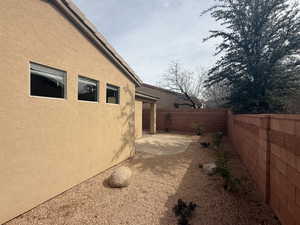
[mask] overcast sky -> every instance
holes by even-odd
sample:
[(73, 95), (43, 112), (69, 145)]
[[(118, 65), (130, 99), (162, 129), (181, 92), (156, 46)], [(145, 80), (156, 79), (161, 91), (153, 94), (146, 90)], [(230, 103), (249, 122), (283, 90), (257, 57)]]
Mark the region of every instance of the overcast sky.
[(167, 69), (170, 61), (178, 60), (187, 68), (194, 70), (201, 68), (209, 68), (216, 60), (213, 54), (217, 42), (212, 40), (203, 44), (202, 40), (209, 35), (209, 30), (214, 29), (218, 27), (217, 23), (208, 15), (200, 16), (201, 12), (214, 4), (214, 0), (113, 0), (74, 0), (75, 4), (81, 9), (86, 16), (106, 38), (118, 52), (141, 78), (145, 82), (156, 84), (161, 80), (161, 76)]

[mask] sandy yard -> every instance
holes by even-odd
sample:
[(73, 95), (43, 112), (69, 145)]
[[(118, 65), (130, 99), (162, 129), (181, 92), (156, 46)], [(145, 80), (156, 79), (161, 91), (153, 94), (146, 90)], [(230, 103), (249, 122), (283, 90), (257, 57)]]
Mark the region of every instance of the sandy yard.
[[(279, 224), (268, 207), (259, 200), (251, 180), (244, 177), (249, 177), (241, 164), (237, 155), (230, 150), (230, 146), (226, 142), (225, 149), (231, 152), (231, 165), (236, 175), (244, 178), (243, 190), (241, 194), (234, 194), (224, 191), (220, 177), (204, 175), (199, 167), (199, 163), (213, 162), (215, 158), (214, 150), (201, 148), (199, 144), (199, 137), (183, 135), (160, 134), (156, 136), (146, 136), (146, 140), (140, 139), (137, 144), (138, 152), (135, 158), (124, 163), (133, 170), (133, 178), (129, 187), (121, 189), (112, 189), (107, 186), (106, 179), (112, 173), (113, 168), (106, 171), (96, 176), (9, 222), (5, 225), (30, 225), (34, 224), (61, 225), (161, 225), (176, 225), (177, 221), (173, 213), (172, 209), (179, 198), (188, 201), (192, 201), (200, 205), (191, 221), (191, 225), (275, 225)], [(164, 150), (168, 154), (163, 154)]]

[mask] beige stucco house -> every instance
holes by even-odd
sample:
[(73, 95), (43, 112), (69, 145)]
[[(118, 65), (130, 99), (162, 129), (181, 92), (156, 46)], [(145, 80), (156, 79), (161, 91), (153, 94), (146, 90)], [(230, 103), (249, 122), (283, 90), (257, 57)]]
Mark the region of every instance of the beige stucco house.
[(133, 71), (108, 43), (105, 39), (69, 0), (0, 0), (0, 70), (1, 74), (0, 91), (0, 141), (1, 145), (0, 158), (0, 224), (13, 218), (108, 168), (113, 166), (133, 155), (135, 150), (135, 137), (141, 136), (142, 126), (141, 122), (142, 102), (150, 102), (153, 114), (152, 119), (152, 133), (155, 133), (155, 98), (144, 93), (136, 93), (136, 87), (141, 86), (141, 81)]

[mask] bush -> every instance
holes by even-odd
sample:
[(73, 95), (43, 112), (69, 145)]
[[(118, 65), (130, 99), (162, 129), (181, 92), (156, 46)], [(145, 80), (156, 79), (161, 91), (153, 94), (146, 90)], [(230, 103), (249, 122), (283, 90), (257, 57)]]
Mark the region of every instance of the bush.
[(228, 158), (226, 153), (224, 152), (218, 152), (217, 154), (216, 167), (217, 165), (216, 173), (225, 179), (226, 177), (230, 176), (230, 173), (228, 167)]
[(225, 180), (224, 187), (224, 189), (230, 192), (239, 192), (241, 183), (241, 180), (239, 178), (235, 178), (230, 176), (229, 178)]
[(201, 147), (206, 148), (207, 148), (211, 145), (210, 144), (209, 142), (202, 142), (200, 143)]
[(212, 138), (213, 146), (217, 148), (221, 145), (222, 140), (223, 136), (223, 132), (217, 132), (213, 134)]
[(217, 154), (216, 167), (217, 165), (216, 174), (222, 177), (224, 182), (224, 186), (223, 184), (224, 189), (230, 192), (238, 192), (240, 188), (241, 182), (242, 181), (238, 178), (233, 177), (233, 176), (228, 165), (228, 157), (226, 153), (224, 152), (218, 152)]
[(178, 219), (178, 225), (191, 225), (189, 224), (189, 220), (192, 216), (194, 211), (195, 210), (197, 206), (198, 207), (195, 203), (191, 202), (187, 204), (182, 199), (178, 199), (178, 201), (176, 205), (174, 206), (173, 211), (174, 212), (176, 217), (180, 217)]
[(205, 132), (205, 128), (199, 124), (195, 124), (192, 126), (195, 131), (196, 135), (200, 136), (204, 134)]

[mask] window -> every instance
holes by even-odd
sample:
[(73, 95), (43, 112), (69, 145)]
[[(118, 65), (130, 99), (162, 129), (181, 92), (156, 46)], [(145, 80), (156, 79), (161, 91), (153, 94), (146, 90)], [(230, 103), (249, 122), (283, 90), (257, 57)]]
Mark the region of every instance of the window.
[(78, 79), (78, 100), (89, 101), (97, 102), (98, 100), (98, 84), (99, 82), (95, 80), (81, 76), (79, 76)]
[(66, 72), (34, 63), (30, 63), (30, 94), (33, 96), (51, 97), (56, 98), (65, 98), (66, 80)]
[(106, 102), (109, 103), (115, 104), (119, 104), (119, 87), (118, 87), (111, 85), (107, 85), (106, 96)]

